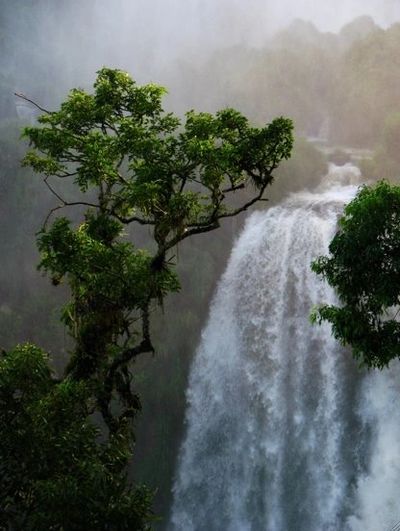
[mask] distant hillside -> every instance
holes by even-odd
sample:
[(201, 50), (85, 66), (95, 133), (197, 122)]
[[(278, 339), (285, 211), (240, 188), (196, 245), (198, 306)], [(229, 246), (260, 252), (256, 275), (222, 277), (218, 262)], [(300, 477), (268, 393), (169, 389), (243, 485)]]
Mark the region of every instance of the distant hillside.
[(356, 19), (342, 28), (338, 34), (320, 32), (312, 23), (296, 19), (288, 28), (278, 33), (262, 50), (239, 47), (223, 49), (211, 57), (206, 64), (199, 65), (182, 63), (175, 78), (186, 80), (179, 90), (179, 101), (187, 101), (189, 89), (190, 96), (195, 105), (212, 109), (227, 105), (237, 106), (258, 122), (263, 122), (278, 114), (289, 115), (295, 120), (298, 132), (307, 136), (319, 136), (323, 130), (331, 143), (372, 148), (380, 139), (385, 121), (391, 113), (399, 110), (400, 102), (400, 24), (396, 24), (385, 30), (376, 25), (370, 17), (365, 16)]

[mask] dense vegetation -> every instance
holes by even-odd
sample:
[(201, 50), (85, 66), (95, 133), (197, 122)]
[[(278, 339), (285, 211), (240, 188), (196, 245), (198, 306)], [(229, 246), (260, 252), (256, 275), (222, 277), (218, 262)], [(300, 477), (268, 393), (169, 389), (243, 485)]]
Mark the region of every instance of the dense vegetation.
[(330, 255), (320, 258), (313, 263), (313, 270), (324, 277), (337, 292), (341, 303), (341, 306), (326, 305), (316, 310), (312, 318), (318, 322), (327, 321), (332, 324), (333, 335), (345, 345), (351, 345), (354, 355), (364, 366), (383, 368), (392, 360), (400, 357), (400, 324), (398, 320), (400, 288), (400, 187), (382, 181), (373, 187), (364, 186), (358, 193), (355, 199), (346, 206), (344, 214), (339, 223), (340, 229), (329, 246)]
[(0, 517), (0, 530), (57, 530), (144, 529), (152, 518), (151, 509), (151, 492), (144, 487), (132, 487), (126, 480), (126, 464), (130, 458), (129, 438), (122, 432), (99, 442), (99, 429), (91, 419), (95, 408), (91, 398), (92, 390), (87, 382), (70, 379), (56, 382), (49, 366), (48, 356), (40, 349), (31, 344), (24, 344), (7, 353), (3, 352), (0, 359), (0, 423), (2, 434), (0, 446), (0, 490), (1, 494)]

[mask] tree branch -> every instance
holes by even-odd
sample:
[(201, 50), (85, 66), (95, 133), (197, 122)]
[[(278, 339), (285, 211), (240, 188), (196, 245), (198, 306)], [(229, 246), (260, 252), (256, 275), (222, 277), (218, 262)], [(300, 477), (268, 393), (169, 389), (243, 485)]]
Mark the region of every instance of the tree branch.
[(112, 209), (111, 211), (110, 209), (110, 214), (114, 216), (117, 220), (124, 224), (129, 224), (133, 222), (136, 222), (142, 225), (154, 225), (155, 221), (151, 220), (148, 220), (134, 216), (127, 218), (124, 217), (119, 215)]
[(48, 110), (44, 108), (35, 102), (24, 95), (20, 93), (16, 93), (15, 91), (14, 95), (23, 100), (28, 102), (42, 112), (43, 112), (47, 114), (52, 114), (51, 111)]
[[(112, 414), (110, 410), (110, 404), (112, 399), (112, 395), (116, 382), (116, 377), (119, 370), (127, 365), (132, 359), (141, 354), (147, 352), (154, 352), (150, 337), (149, 301), (146, 306), (142, 311), (142, 341), (134, 347), (123, 350), (113, 361), (107, 370), (101, 395), (98, 399), (99, 406), (104, 420), (112, 433), (116, 432), (119, 423)], [(124, 418), (124, 413), (119, 419)], [(133, 394), (130, 398), (134, 400)], [(124, 392), (127, 392), (126, 387)]]
[[(268, 200), (262, 197), (266, 188), (271, 181), (266, 178), (261, 186), (257, 195), (240, 207), (230, 212), (218, 214), (218, 207), (213, 211), (208, 220), (195, 224), (190, 224), (186, 230), (181, 234), (177, 235), (160, 248), (158, 255), (163, 257), (167, 251), (185, 239), (193, 235), (212, 231), (220, 226), (219, 220), (225, 218), (237, 216), (239, 213), (244, 212), (258, 201)], [(267, 177), (271, 177), (269, 173)]]
[(222, 192), (223, 193), (225, 194), (226, 193), (232, 192), (246, 188), (244, 183), (240, 183), (242, 184), (232, 186), (229, 188), (223, 189)]
[(60, 194), (52, 187), (48, 181), (49, 175), (44, 180), (45, 184), (49, 190), (61, 203), (61, 204), (51, 209), (45, 219), (43, 226), (45, 228), (48, 222), (51, 217), (56, 211), (66, 207), (77, 206), (85, 206), (93, 208), (99, 208), (99, 205), (93, 203), (82, 201), (68, 202), (64, 200)]

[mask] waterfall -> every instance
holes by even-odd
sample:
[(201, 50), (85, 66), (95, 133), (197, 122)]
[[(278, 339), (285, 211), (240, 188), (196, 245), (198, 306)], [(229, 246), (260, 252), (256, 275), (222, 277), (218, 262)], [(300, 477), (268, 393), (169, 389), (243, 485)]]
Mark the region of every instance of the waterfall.
[(348, 352), (339, 347), (327, 326), (310, 326), (309, 313), (314, 304), (336, 301), (332, 290), (310, 270), (311, 260), (326, 252), (344, 204), (354, 196), (359, 172), (353, 165), (341, 167), (331, 166), (323, 185), (314, 193), (305, 192), (292, 195), (281, 205), (251, 215), (233, 250), (226, 270), (219, 284), (191, 371), (187, 396), (186, 436), (181, 449), (174, 488), (174, 498), (169, 529), (179, 531), (384, 531), (400, 520), (400, 428), (398, 368), (382, 373), (364, 373), (358, 369)]

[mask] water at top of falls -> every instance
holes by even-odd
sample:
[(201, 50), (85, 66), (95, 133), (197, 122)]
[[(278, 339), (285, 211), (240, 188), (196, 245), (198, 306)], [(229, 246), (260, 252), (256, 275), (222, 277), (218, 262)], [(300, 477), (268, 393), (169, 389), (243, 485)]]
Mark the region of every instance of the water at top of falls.
[(329, 327), (312, 327), (308, 321), (312, 305), (336, 301), (331, 289), (311, 272), (310, 262), (326, 252), (344, 204), (354, 196), (360, 176), (355, 166), (332, 167), (317, 191), (294, 194), (280, 205), (251, 215), (233, 250), (226, 270), (219, 284), (191, 371), (188, 390), (187, 431), (180, 453), (170, 525), (170, 530), (201, 531), (352, 531), (389, 529), (400, 517), (400, 506), (396, 509), (400, 485), (400, 414), (394, 411), (395, 395), (400, 392), (393, 371), (366, 376), (357, 369), (348, 352), (344, 352), (332, 338)]

